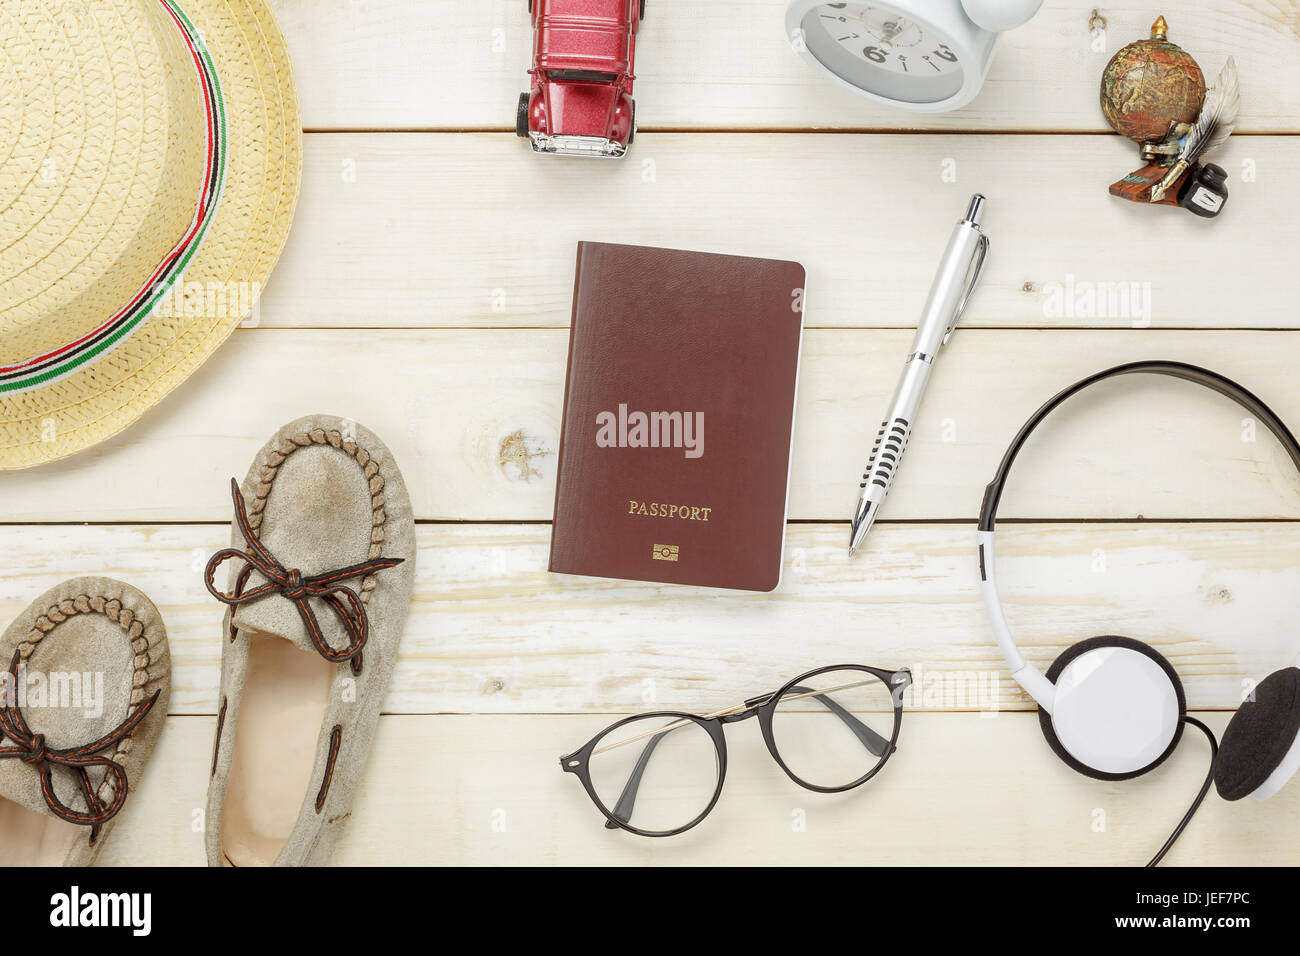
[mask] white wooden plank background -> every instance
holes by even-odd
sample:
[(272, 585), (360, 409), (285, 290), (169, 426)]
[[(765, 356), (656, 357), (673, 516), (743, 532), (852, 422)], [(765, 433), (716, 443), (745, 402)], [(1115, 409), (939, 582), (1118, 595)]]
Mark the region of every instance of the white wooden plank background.
[[(281, 423), (316, 410), (350, 416), (381, 433), (402, 466), (418, 518), (437, 520), (549, 520), (552, 513), (568, 334), (563, 330), (254, 330), (243, 330), (159, 409), (125, 432), (81, 457), (4, 477), (6, 510), (13, 521), (230, 520), (229, 477), (243, 476), (254, 454)], [(1300, 513), (1300, 490), (1272, 436), (1252, 433), (1237, 405), (1188, 384), (1138, 377), (1105, 385), (1086, 399), (1059, 409), (1054, 427), (1036, 435), (1018, 465), (1001, 507), (1004, 518), (1297, 517)], [(1058, 389), (1100, 368), (1139, 358), (1168, 358), (1205, 364), (1237, 378), (1271, 403), (1284, 420), (1300, 421), (1291, 332), (960, 330), (945, 349), (910, 443), (904, 472), (881, 514), (888, 519), (973, 518), (1003, 451), (1027, 416)], [(912, 335), (904, 330), (813, 330), (804, 337), (789, 513), (793, 519), (847, 521), (870, 445)]]
[[(855, 661), (913, 668), (918, 683), (908, 708), (948, 711), (1022, 709), (1032, 705), (1001, 668), (980, 601), (973, 531), (968, 524), (881, 524), (861, 559), (846, 559), (844, 525), (790, 525), (782, 586), (770, 595), (756, 595), (546, 573), (549, 527), (542, 525), (421, 525), (414, 597), (396, 672), (384, 708), (388, 713), (586, 713), (654, 706), (713, 709), (750, 697), (818, 664)], [(1241, 678), (1273, 671), (1295, 651), (1294, 610), (1275, 596), (1300, 591), (1300, 523), (1015, 524), (1003, 528), (999, 572), (1009, 620), (1030, 656), (1044, 667), (1069, 644), (1098, 634), (1119, 633), (1157, 645), (1180, 670), (1193, 708), (1231, 709), (1242, 697)], [(216, 712), (220, 616), (199, 582), (206, 557), (229, 541), (225, 526), (79, 526), (0, 527), (0, 548), (10, 569), (0, 593), (0, 620), (14, 617), (28, 601), (67, 576), (100, 573), (147, 585), (168, 623), (173, 662), (172, 713), (191, 715)]]
[[(416, 596), (368, 773), (335, 863), (1141, 863), (1158, 847), (1201, 781), (1206, 747), (1191, 736), (1164, 770), (1136, 782), (1109, 785), (1074, 775), (1049, 753), (1024, 697), (1001, 669), (974, 585), (973, 524), (983, 487), (1018, 424), (1057, 388), (1106, 365), (1151, 356), (1201, 362), (1240, 379), (1291, 421), (1300, 423), (1299, 334), (1290, 281), (1300, 224), (1298, 0), (1223, 0), (1164, 4), (1172, 35), (1213, 74), (1230, 52), (1242, 73), (1243, 132), (1219, 158), (1232, 173), (1230, 208), (1216, 223), (1111, 200), (1104, 187), (1137, 164), (1133, 146), (1107, 132), (1096, 103), (1099, 71), (1117, 47), (1146, 34), (1152, 9), (1049, 1), (1039, 19), (1006, 38), (983, 94), (968, 109), (935, 118), (880, 109), (826, 86), (785, 48), (781, 0), (651, 0), (638, 54), (641, 137), (623, 164), (573, 164), (532, 157), (509, 131), (529, 44), (524, 0), (272, 0), (292, 47), (308, 134), (303, 196), (291, 241), (257, 318), (182, 388), (126, 433), (74, 459), (0, 479), (0, 625), (56, 581), (82, 572), (118, 575), (151, 593), (169, 625), (174, 661), (173, 716), (103, 858), (107, 864), (202, 863), (201, 824), (218, 680), (220, 610), (201, 588), (201, 563), (228, 539), (226, 485), (281, 422), (316, 409), (351, 416), (382, 433), (402, 465), (421, 522)], [(584, 238), (800, 259), (811, 277), (783, 584), (774, 595), (742, 595), (546, 574), (575, 243)], [(1040, 664), (1085, 636), (1118, 632), (1154, 643), (1182, 673), (1192, 707), (1221, 729), (1244, 686), (1292, 655), (1300, 559), (1300, 489), (1279, 450), (1230, 404), (1184, 385), (1140, 379), (1115, 383), (1064, 410), (1023, 456), (1006, 497), (1000, 573), (1012, 625)], [(557, 760), (617, 716), (651, 706), (707, 710), (759, 692), (804, 668), (838, 660), (912, 666), (920, 675), (893, 764), (864, 790), (828, 800), (795, 788), (773, 765), (751, 724), (730, 727), (727, 794), (706, 824), (679, 839), (651, 841), (609, 831)], [(864, 555), (850, 563), (842, 549), (855, 483), (945, 236), (969, 192), (989, 195), (990, 270), (934, 381), (904, 471)], [(1270, 802), (1226, 805), (1212, 796), (1169, 860), (1173, 863), (1300, 863), (1300, 787)], [(1055, 289), (1068, 283), (1137, 282), (1147, 312), (1054, 313)]]
[[(824, 796), (795, 787), (772, 761), (753, 723), (728, 726), (728, 774), (720, 803), (702, 825), (678, 838), (647, 839), (608, 830), (575, 779), (561, 772), (557, 759), (591, 738), (611, 717), (598, 716), (383, 717), (354, 812), (332, 862), (351, 865), (448, 863), (592, 865), (860, 865), (864, 866), (1142, 864), (1158, 849), (1201, 784), (1209, 753), (1199, 734), (1182, 746), (1160, 773), (1125, 785), (1087, 780), (1069, 770), (1046, 748), (1033, 715), (905, 715), (898, 751), (878, 777), (850, 795)], [(149, 865), (162, 856), (177, 863), (203, 865), (201, 818), (215, 717), (174, 717), (101, 859), (106, 864)], [(1224, 865), (1295, 864), (1295, 842), (1287, 839), (1300, 812), (1300, 787), (1265, 803), (1229, 804), (1211, 797), (1169, 856), (1168, 865), (1213, 861)], [(1227, 715), (1209, 714), (1207, 722), (1220, 731)]]
[[(1030, 27), (1006, 35), (981, 96), (963, 110), (949, 115), (911, 114), (880, 107), (823, 84), (792, 52), (784, 32), (785, 0), (650, 0), (637, 51), (638, 122), (645, 129), (833, 129), (1108, 130), (1097, 106), (1100, 71), (1122, 45), (1147, 36), (1154, 17), (1162, 10), (1170, 25), (1170, 38), (1196, 56), (1207, 74), (1216, 75), (1226, 55), (1235, 52), (1243, 90), (1243, 130), (1295, 132), (1298, 118), (1292, 93), (1300, 76), (1295, 50), (1297, 12), (1292, 0), (1170, 0), (1157, 7), (1129, 2), (1101, 5), (1049, 0)], [(308, 129), (512, 129), (531, 41), (526, 0), (274, 0), (294, 55), (305, 122)], [(1094, 9), (1108, 22), (1101, 46), (1089, 29)]]
[[(260, 318), (264, 325), (355, 327), (568, 327), (574, 251), (578, 239), (626, 242), (796, 259), (809, 269), (809, 327), (906, 327), (926, 293), (949, 230), (974, 190), (988, 195), (986, 227), (993, 240), (985, 278), (964, 322), (965, 326), (1294, 328), (1300, 321), (1288, 283), (1261, 283), (1258, 276), (1285, 274), (1300, 236), (1300, 145), (1291, 137), (1264, 136), (1235, 138), (1216, 158), (1230, 172), (1231, 214), (1209, 223), (1174, 209), (1146, 209), (1108, 197), (1107, 186), (1140, 165), (1134, 144), (1117, 136), (642, 134), (625, 162), (575, 165), (529, 162), (526, 148), (513, 133), (456, 134), (309, 134), (295, 236), (271, 285)], [(1068, 312), (1056, 305), (1067, 287), (1100, 283), (1139, 283), (1132, 306)], [(1188, 280), (1193, 272), (1207, 274), (1217, 295)], [(1268, 224), (1270, 242), (1258, 242), (1261, 224)]]

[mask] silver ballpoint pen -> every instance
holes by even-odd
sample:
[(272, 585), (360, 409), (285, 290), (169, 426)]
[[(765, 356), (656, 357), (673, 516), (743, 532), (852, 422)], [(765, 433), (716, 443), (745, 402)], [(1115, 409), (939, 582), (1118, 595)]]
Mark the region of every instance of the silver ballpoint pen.
[(987, 252), (988, 239), (979, 228), (985, 197), (976, 193), (971, 199), (965, 216), (954, 228), (928, 296), (901, 378), (875, 441), (862, 481), (860, 495), (852, 522), (849, 555), (853, 555), (871, 527), (895, 476), (910, 434), (938, 351), (947, 341), (963, 312), (980, 276)]

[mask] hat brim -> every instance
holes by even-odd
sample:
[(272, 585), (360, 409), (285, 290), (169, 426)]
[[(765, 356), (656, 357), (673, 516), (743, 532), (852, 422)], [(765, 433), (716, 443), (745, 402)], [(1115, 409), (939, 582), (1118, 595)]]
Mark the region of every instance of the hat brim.
[[(253, 305), (269, 277), (287, 238), (300, 186), (302, 162), (301, 120), (287, 44), (265, 0), (180, 0), (211, 55), (222, 87), (227, 127), (226, 179), (219, 207), (168, 308), (156, 308), (116, 347), (67, 375), (16, 394), (0, 395), (0, 471), (24, 468), (73, 455), (124, 430), (192, 374), (248, 316), (244, 305)], [(183, 289), (198, 290), (204, 301), (184, 307)], [(232, 293), (220, 301), (203, 290)]]

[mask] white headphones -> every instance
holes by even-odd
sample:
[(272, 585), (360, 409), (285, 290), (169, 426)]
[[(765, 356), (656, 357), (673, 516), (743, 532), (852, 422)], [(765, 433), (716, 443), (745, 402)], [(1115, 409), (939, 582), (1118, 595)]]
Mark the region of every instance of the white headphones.
[[(1118, 366), (1095, 374), (1059, 392), (1033, 414), (1013, 440), (985, 492), (977, 536), (982, 596), (996, 637), (1016, 680), (1039, 705), (1040, 724), (1046, 739), (1058, 756), (1076, 771), (1098, 779), (1121, 780), (1137, 777), (1159, 766), (1178, 745), (1187, 716), (1183, 687), (1171, 664), (1152, 647), (1127, 637), (1103, 636), (1077, 643), (1061, 654), (1045, 674), (1023, 658), (1009, 631), (996, 587), (994, 533), (997, 508), (1011, 466), (1028, 436), (1060, 403), (1094, 384), (1123, 374), (1148, 373), (1170, 376), (1200, 384), (1232, 399), (1270, 429), (1300, 470), (1300, 444), (1282, 421), (1256, 396), (1226, 377), (1197, 366), (1165, 361), (1144, 361)], [(1277, 794), (1300, 767), (1300, 655), (1290, 666), (1272, 674), (1257, 685), (1252, 697), (1240, 707), (1225, 732), (1213, 768), (1214, 783), (1223, 799), (1235, 800), (1250, 796), (1261, 799)]]

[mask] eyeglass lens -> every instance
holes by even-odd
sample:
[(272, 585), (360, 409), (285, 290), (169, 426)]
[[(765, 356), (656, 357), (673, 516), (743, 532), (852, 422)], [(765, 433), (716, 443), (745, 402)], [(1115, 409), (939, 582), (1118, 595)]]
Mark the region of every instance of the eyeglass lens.
[(846, 787), (867, 775), (888, 756), (895, 720), (894, 700), (887, 682), (872, 674), (852, 669), (834, 670), (800, 679), (796, 685), (785, 690), (773, 709), (772, 728), (773, 743), (787, 769), (804, 783), (826, 788)]
[(717, 748), (707, 729), (690, 719), (659, 716), (642, 717), (611, 729), (597, 743), (588, 762), (590, 780), (599, 802), (611, 816), (640, 830), (652, 833), (669, 833), (693, 823), (708, 807), (718, 789), (720, 770)]

